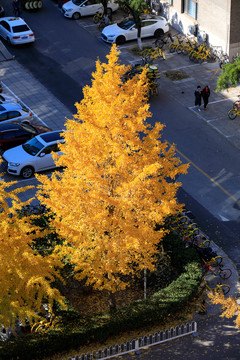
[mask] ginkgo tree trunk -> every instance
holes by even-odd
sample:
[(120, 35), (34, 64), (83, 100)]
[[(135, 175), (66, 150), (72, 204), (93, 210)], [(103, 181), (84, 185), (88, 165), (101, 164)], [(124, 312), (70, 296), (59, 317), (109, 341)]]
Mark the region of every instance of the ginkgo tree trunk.
[(141, 31), (142, 24), (141, 19), (141, 15), (143, 15), (144, 11), (146, 11), (148, 7), (146, 1), (144, 0), (120, 0), (118, 1), (120, 5), (120, 6), (124, 6), (128, 11), (131, 15), (135, 24), (137, 31), (137, 39), (138, 45), (140, 50), (142, 50)]
[(33, 250), (33, 240), (40, 235), (39, 229), (35, 226), (31, 225), (31, 218), (20, 217), (19, 212), (23, 206), (27, 204), (22, 202), (19, 198), (19, 193), (28, 189), (29, 187), (9, 191), (9, 187), (15, 183), (6, 183), (0, 178), (0, 281), (0, 323), (4, 324), (5, 328), (10, 327), (14, 330), (16, 320), (24, 321), (26, 316), (31, 324), (33, 319), (39, 318), (37, 314), (43, 310), (42, 304), (46, 302), (51, 310), (54, 299), (64, 306), (63, 299), (58, 290), (53, 288), (52, 284), (58, 276), (56, 269), (62, 264), (51, 256), (42, 257)]
[(92, 84), (83, 89), (84, 97), (81, 103), (76, 103), (77, 114), (66, 122), (65, 143), (60, 146), (63, 155), (56, 159), (57, 165), (63, 166), (63, 171), (53, 173), (51, 177), (40, 175), (36, 176), (40, 182), (38, 199), (56, 214), (52, 222), (57, 231), (66, 240), (63, 245), (57, 247), (56, 252), (60, 258), (67, 257), (74, 266), (75, 276), (79, 280), (83, 279), (95, 289), (108, 291), (112, 294), (127, 287), (130, 277), (138, 275), (145, 269), (154, 270), (154, 256), (157, 251), (157, 246), (164, 235), (164, 230), (154, 231), (155, 224), (163, 224), (166, 216), (176, 213), (181, 207), (177, 202), (176, 193), (181, 184), (175, 181), (177, 175), (186, 173), (188, 165), (183, 165), (175, 155), (175, 148), (160, 140), (163, 126), (159, 121), (153, 128), (145, 120), (151, 116), (147, 99), (148, 86), (145, 69), (140, 75), (126, 81), (123, 80), (128, 67), (119, 64), (119, 53), (117, 47), (113, 45), (107, 63), (96, 62), (96, 71), (93, 75)]

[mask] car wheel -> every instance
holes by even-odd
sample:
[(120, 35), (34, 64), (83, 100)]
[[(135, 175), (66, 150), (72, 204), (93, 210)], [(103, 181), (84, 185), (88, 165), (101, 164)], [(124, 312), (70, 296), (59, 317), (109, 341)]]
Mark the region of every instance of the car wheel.
[(29, 166), (25, 166), (21, 171), (21, 176), (25, 179), (27, 179), (33, 176), (34, 172), (34, 171), (33, 167)]
[(35, 8), (33, 6), (33, 2), (31, 0), (29, 4), (31, 10), (32, 9)]
[(31, 9), (29, 7), (29, 2), (28, 0), (25, 4), (25, 9), (27, 10)]
[(111, 18), (112, 13), (112, 9), (111, 8), (107, 8), (107, 12), (108, 18), (110, 16)]
[(42, 1), (38, 1), (38, 7), (39, 9), (42, 8)]
[(37, 9), (38, 7), (38, 1), (34, 1), (33, 4), (34, 9)]
[(116, 44), (119, 45), (120, 45), (124, 44), (126, 40), (124, 36), (118, 36), (116, 40)]
[(163, 29), (157, 29), (154, 34), (155, 39), (156, 38), (159, 38), (164, 35), (164, 33)]
[(73, 20), (77, 20), (80, 19), (81, 16), (79, 12), (75, 12), (74, 14), (73, 12), (72, 18)]

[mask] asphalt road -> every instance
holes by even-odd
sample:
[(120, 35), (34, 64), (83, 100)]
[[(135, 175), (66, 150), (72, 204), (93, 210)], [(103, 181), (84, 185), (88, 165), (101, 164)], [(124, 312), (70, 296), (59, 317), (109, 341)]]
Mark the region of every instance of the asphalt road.
[[(184, 162), (192, 162), (198, 166), (190, 166), (188, 175), (180, 177), (183, 186), (179, 193), (179, 197), (194, 214), (202, 230), (204, 231), (226, 251), (235, 263), (239, 264), (240, 260), (239, 244), (240, 216), (239, 209), (234, 208), (232, 199), (219, 187), (215, 186), (205, 174), (215, 179), (219, 179), (230, 194), (238, 194), (240, 169), (239, 158), (239, 150), (203, 122), (195, 121), (195, 117), (181, 101), (179, 96), (171, 95), (168, 89), (162, 87), (158, 98), (151, 101), (151, 108), (153, 116), (150, 122), (160, 121), (166, 124), (162, 137), (170, 142), (177, 144), (178, 154)], [(75, 112), (74, 102), (82, 100), (82, 87), (91, 82), (91, 75), (95, 68), (95, 62), (99, 57), (102, 61), (109, 51), (109, 46), (100, 41), (97, 37), (93, 36), (82, 26), (81, 20), (75, 21), (64, 18), (58, 9), (55, 0), (45, 0), (43, 10), (33, 13), (24, 11), (22, 15), (36, 35), (36, 43), (30, 46), (14, 47), (7, 47), (16, 57), (17, 61), (27, 68), (32, 74), (36, 78), (72, 112)], [(6, 0), (2, 0), (8, 16), (12, 14), (11, 4)]]
[[(82, 87), (90, 83), (91, 75), (95, 68), (95, 63), (97, 59), (103, 60), (108, 52), (108, 48), (102, 44), (95, 38), (79, 26), (79, 22), (64, 18), (58, 9), (56, 1), (51, 0), (45, 0), (43, 8), (40, 11), (34, 12), (23, 11), (21, 15), (33, 30), (37, 41), (33, 44), (15, 47), (5, 44), (11, 53), (15, 55), (18, 62), (27, 67), (30, 72), (66, 106), (72, 111), (75, 112), (74, 102), (82, 100)], [(1, 2), (6, 10), (6, 16), (12, 16), (12, 11), (11, 2), (5, 0)]]

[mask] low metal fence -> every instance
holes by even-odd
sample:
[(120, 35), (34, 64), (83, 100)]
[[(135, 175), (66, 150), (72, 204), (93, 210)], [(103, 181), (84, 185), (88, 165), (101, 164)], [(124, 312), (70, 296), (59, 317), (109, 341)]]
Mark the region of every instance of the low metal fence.
[(192, 322), (177, 326), (173, 328), (168, 329), (164, 331), (160, 331), (146, 336), (140, 337), (136, 340), (131, 340), (119, 345), (115, 345), (101, 350), (95, 351), (93, 353), (81, 355), (74, 357), (69, 358), (66, 360), (102, 360), (116, 357), (130, 352), (139, 350), (146, 347), (152, 346), (171, 340), (188, 335), (195, 333), (197, 330), (197, 322)]

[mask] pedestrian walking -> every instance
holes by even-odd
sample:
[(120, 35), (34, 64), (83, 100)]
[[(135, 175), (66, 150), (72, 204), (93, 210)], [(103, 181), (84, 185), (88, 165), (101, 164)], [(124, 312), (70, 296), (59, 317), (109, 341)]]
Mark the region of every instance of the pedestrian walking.
[(12, 6), (13, 6), (14, 15), (15, 17), (19, 17), (20, 15), (20, 0), (13, 0)]
[(202, 92), (201, 92), (204, 104), (204, 110), (206, 110), (208, 102), (210, 95), (210, 89), (208, 85), (207, 85), (203, 88)]
[(195, 106), (198, 106), (198, 111), (200, 111), (201, 101), (202, 94), (201, 91), (201, 87), (199, 86), (197, 86), (197, 91), (196, 89), (194, 94), (195, 96)]

